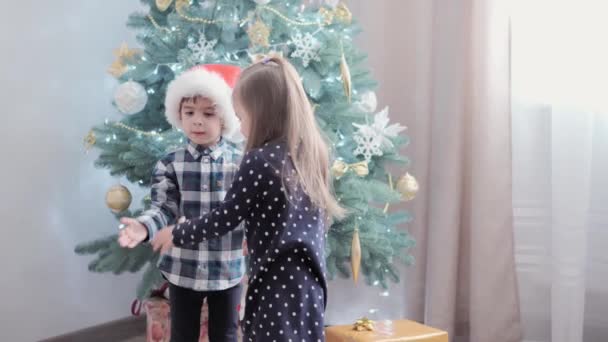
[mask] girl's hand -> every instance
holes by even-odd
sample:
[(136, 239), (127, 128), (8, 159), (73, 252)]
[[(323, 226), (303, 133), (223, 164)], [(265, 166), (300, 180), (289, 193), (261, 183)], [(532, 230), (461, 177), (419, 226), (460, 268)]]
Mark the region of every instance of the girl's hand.
[(151, 243), (154, 251), (160, 250), (160, 254), (165, 253), (174, 246), (173, 243), (173, 234), (172, 234), (174, 226), (168, 226), (161, 229), (155, 236)]

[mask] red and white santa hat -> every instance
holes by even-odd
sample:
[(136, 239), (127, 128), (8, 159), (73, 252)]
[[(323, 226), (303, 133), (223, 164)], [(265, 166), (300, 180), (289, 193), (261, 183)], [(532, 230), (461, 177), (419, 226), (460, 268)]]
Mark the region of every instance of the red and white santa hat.
[(219, 64), (205, 64), (198, 65), (184, 72), (178, 76), (168, 85), (165, 100), (165, 113), (167, 121), (173, 126), (177, 128), (182, 128), (180, 117), (180, 106), (181, 102), (184, 97), (190, 97), (201, 96), (209, 99), (215, 104), (217, 113), (223, 120), (224, 125), (223, 127), (222, 136), (229, 138), (238, 134), (240, 123), (235, 113), (232, 103), (232, 90), (240, 74), (241, 68), (233, 65)]

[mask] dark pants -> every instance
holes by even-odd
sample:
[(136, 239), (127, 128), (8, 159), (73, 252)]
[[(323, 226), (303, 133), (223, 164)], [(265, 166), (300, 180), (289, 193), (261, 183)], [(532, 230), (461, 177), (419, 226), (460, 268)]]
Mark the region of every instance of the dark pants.
[(201, 310), (204, 299), (207, 298), (209, 313), (209, 322), (208, 329), (210, 342), (237, 342), (238, 319), (239, 315), (237, 309), (240, 303), (241, 295), (241, 285), (221, 291), (196, 291), (170, 284), (171, 326), (171, 342), (199, 342), (200, 328)]

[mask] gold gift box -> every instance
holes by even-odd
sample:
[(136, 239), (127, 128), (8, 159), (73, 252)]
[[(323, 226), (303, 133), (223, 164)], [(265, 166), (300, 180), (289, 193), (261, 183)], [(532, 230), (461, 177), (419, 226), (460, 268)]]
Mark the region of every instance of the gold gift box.
[(375, 322), (373, 331), (358, 331), (354, 330), (352, 325), (331, 326), (326, 328), (325, 332), (326, 336), (326, 342), (407, 342), (411, 341), (416, 342), (448, 342), (448, 333), (443, 331), (411, 321), (405, 320), (395, 320), (387, 322)]

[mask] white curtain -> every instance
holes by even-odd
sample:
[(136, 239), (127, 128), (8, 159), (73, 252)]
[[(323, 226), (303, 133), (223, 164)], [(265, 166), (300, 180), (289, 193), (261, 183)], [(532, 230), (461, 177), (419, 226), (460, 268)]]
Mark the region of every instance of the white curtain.
[(605, 247), (608, 243), (608, 131), (608, 38), (608, 25), (604, 17), (608, 6), (604, 1), (528, 1), (516, 0), (512, 9), (513, 143), (513, 192), (516, 257), (525, 340), (561, 342), (594, 341), (608, 341), (608, 251)]
[(511, 154), (510, 68), (508, 0), (434, 0), (382, 1), (354, 0), (349, 2), (364, 28), (361, 44), (369, 54), (373, 72), (380, 82), (379, 95), (380, 103), (391, 105), (391, 118), (407, 125), (412, 144), (403, 152), (412, 158), (413, 164), (409, 170), (418, 177), (421, 189), (417, 199), (407, 205), (415, 217), (410, 229), (418, 244), (412, 251), (417, 263), (406, 270), (405, 282), (406, 302), (392, 295), (390, 305), (382, 306), (381, 318), (395, 318), (387, 309), (401, 309), (405, 316), (448, 331), (453, 342), (515, 342), (521, 339), (513, 248)]

